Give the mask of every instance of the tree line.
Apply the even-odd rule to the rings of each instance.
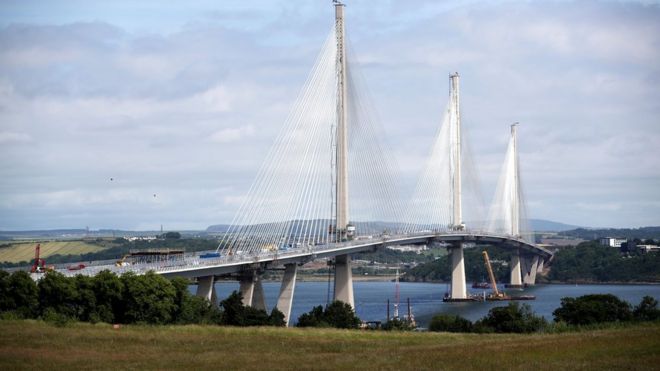
[[[37,282],[33,281],[28,273],[19,270],[11,274],[0,270],[0,313],[3,318],[35,318],[62,324],[72,321],[162,325],[167,324],[209,324],[243,326],[285,326],[284,315],[275,308],[269,314],[265,311],[242,305],[242,294],[234,292],[216,307],[206,299],[193,295],[188,291],[189,281],[183,278],[176,278],[169,280],[152,272],[142,275],[128,273],[118,276],[109,271],[103,271],[92,277],[80,275],[73,277],[67,277],[57,272],[49,272]]]
[[[618,248],[600,245],[597,241],[589,241],[578,244],[575,248],[565,248],[556,252],[552,263],[552,267],[547,278],[550,282],[660,282],[660,253],[656,252],[633,254],[621,254]]]
[[[568,247],[556,251],[548,276],[537,275],[537,282],[660,282],[660,252],[628,254],[621,254],[618,248],[600,245],[597,241],[587,241],[579,244],[575,247]],[[478,246],[474,248],[464,250],[466,277],[468,281],[482,281],[488,277],[481,252],[486,249],[491,257],[492,265],[497,281],[504,283],[509,282],[510,276],[510,269],[508,265],[512,251],[493,246]],[[413,268],[406,270],[403,280],[419,282],[451,282],[451,256],[447,255],[428,263],[421,264]]]
[[[492,333],[514,333],[555,332],[575,329],[580,327],[611,323],[624,323],[660,320],[660,309],[658,309],[658,301],[649,296],[645,296],[637,306],[633,307],[628,303],[611,294],[592,294],[575,298],[571,297],[562,298],[560,307],[553,312],[554,323],[549,322],[541,316],[536,315],[528,304],[521,305],[514,301],[505,306],[492,308],[485,317],[474,322],[474,323],[460,316],[443,314],[434,316],[431,321],[429,327],[429,331]]]

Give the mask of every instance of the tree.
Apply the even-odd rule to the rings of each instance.
[[[457,315],[445,314],[440,314],[433,317],[429,325],[429,331],[448,332],[471,332],[473,326],[472,322],[462,317]]]
[[[94,279],[91,277],[81,275],[77,275],[73,279],[76,291],[75,310],[75,316],[78,320],[95,323],[101,320],[96,307],[96,295],[94,291]]]
[[[632,314],[630,304],[611,294],[594,294],[590,295],[585,295],[577,298],[567,297],[561,299],[561,306],[554,311],[553,315],[556,322],[563,322],[573,325],[586,325],[607,322],[626,321],[632,319]]]
[[[331,327],[325,320],[323,311],[323,307],[319,305],[319,306],[314,307],[307,313],[303,313],[298,319],[296,326],[299,327]]]
[[[167,239],[181,239],[181,234],[178,232],[167,232],[164,234],[164,238]]]
[[[284,316],[278,309],[274,308],[270,315],[264,310],[243,305],[243,295],[239,292],[233,291],[231,295],[222,301],[220,305],[223,310],[223,316],[222,323],[226,325],[241,326],[281,326],[285,325]]]
[[[17,271],[11,274],[11,275],[1,270],[0,275],[0,311],[14,311],[19,317],[26,318],[31,318],[35,317],[38,311],[38,289],[36,284],[27,272],[21,271]]]
[[[325,319],[330,326],[337,328],[353,329],[358,328],[361,323],[361,321],[356,315],[351,305],[341,301],[335,300],[325,309],[324,314]]]
[[[220,306],[223,310],[223,324],[230,325],[239,326],[243,326],[244,322],[245,322],[244,317],[243,303],[242,302],[243,298],[241,293],[237,291],[233,291],[228,297],[220,302]]]
[[[542,330],[548,325],[543,317],[536,316],[528,304],[519,305],[517,302],[510,302],[507,306],[491,308],[486,316],[474,324],[475,331],[480,332],[515,333],[529,333]]]
[[[70,319],[77,319],[77,315],[78,293],[76,287],[75,282],[58,272],[49,272],[38,282],[40,309],[41,313],[52,312]]]
[[[151,324],[167,324],[172,322],[173,318],[172,314],[175,312],[175,302],[176,292],[174,287],[171,282],[163,277],[152,272],[148,272],[147,274],[139,276],[129,273],[122,275],[121,279],[124,284],[124,292],[123,294],[125,306],[124,318],[126,322],[131,323],[139,322]]]
[[[9,311],[15,309],[15,304],[10,295],[11,291],[9,285],[9,280],[10,274],[4,270],[0,270],[0,312]]]
[[[635,307],[633,311],[633,316],[636,320],[645,321],[654,321],[660,319],[660,310],[658,307],[658,301],[650,296],[644,296],[641,301],[640,304]]]
[[[351,329],[358,328],[361,322],[361,321],[355,314],[352,307],[348,304],[340,301],[333,301],[325,310],[320,306],[314,307],[311,311],[300,316],[297,325],[299,327],[330,327]]]
[[[273,308],[269,316],[269,317],[268,321],[270,326],[281,327],[287,326],[286,325],[285,316],[280,310],[275,307],[276,308]]]
[[[122,280],[116,275],[108,270],[103,270],[93,277],[93,288],[96,298],[96,312],[99,321],[110,323],[121,322],[123,319],[124,304],[123,306],[123,294],[124,288]]]

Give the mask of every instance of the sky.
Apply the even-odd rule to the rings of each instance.
[[[4,0],[0,6],[0,230],[75,228],[158,229],[205,229],[208,225],[230,223],[303,84],[335,20],[331,1],[124,1]],[[651,1],[388,1],[346,0],[346,28],[351,47],[349,58],[358,63],[407,190],[411,190],[423,166],[448,99],[448,73],[461,73],[461,110],[463,128],[487,201],[492,196],[505,153],[511,122],[520,122],[518,138],[522,176],[529,216],[588,227],[633,227],[660,225],[660,3]]]

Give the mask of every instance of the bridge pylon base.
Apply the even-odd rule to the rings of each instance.
[[[459,242],[452,245],[451,249],[452,271],[451,291],[450,298],[454,300],[460,300],[467,299],[467,294],[465,274],[465,270],[463,248],[463,244]]]
[[[294,293],[297,271],[297,264],[294,263],[290,264],[286,264],[276,308],[284,314],[286,326],[288,326],[290,321],[290,317]]]
[[[334,300],[341,301],[349,304],[355,309],[354,301],[353,284],[351,266],[351,260],[350,255],[345,254],[335,256],[335,271],[334,294]]]

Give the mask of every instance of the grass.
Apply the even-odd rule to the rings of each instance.
[[[87,242],[79,240],[65,241],[28,242],[12,243],[7,246],[0,247],[0,262],[6,261],[9,262],[34,261],[35,247],[37,243],[41,243],[40,255],[43,259],[55,254],[67,255],[71,254],[74,255],[101,251],[104,247],[87,243]]]
[[[523,335],[424,333],[397,333],[311,329],[241,328],[206,326],[125,326],[114,330],[110,325],[77,323],[67,327],[57,327],[40,321],[0,321],[0,369],[34,369],[46,367],[50,369],[188,369],[387,369],[493,369],[557,370],[570,369],[634,369],[647,370],[660,369],[660,324],[640,324],[617,328],[558,334]]]

